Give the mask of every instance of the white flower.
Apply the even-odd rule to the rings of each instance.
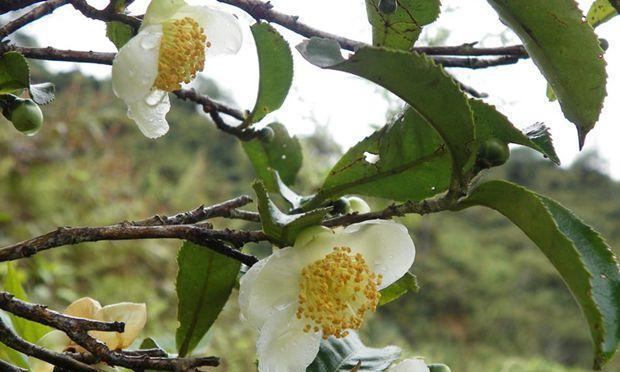
[[[429,372],[429,369],[425,362],[421,359],[406,359],[399,363],[391,367],[386,371],[390,372]]]
[[[242,42],[242,34],[236,18],[232,15],[206,6],[193,6],[186,4],[184,0],[153,0],[148,7],[139,33],[128,41],[119,51],[113,63],[112,76],[113,88],[116,95],[125,101],[128,107],[128,116],[136,122],[144,135],[150,138],[160,137],[168,131],[168,124],[165,117],[170,108],[170,101],[167,93],[179,89],[182,83],[189,83],[204,66],[205,58],[220,54],[230,54],[238,52]]]
[[[119,303],[102,307],[98,301],[87,297],[76,300],[64,310],[65,315],[108,322],[125,322],[125,329],[124,333],[112,332],[90,331],[89,334],[105,344],[112,350],[118,350],[126,348],[132,344],[144,327],[146,320],[146,305],[142,303]],[[60,353],[71,348],[77,351],[85,351],[82,347],[76,344],[63,332],[59,330],[55,330],[48,333],[38,340],[35,344]],[[54,367],[47,363],[31,357],[29,363],[32,372],[52,372]],[[105,370],[105,366],[97,365],[98,369]],[[108,368],[108,370],[116,370]]]
[[[241,279],[239,301],[243,317],[260,331],[257,347],[260,372],[303,372],[318,353],[321,338],[347,336],[347,330],[360,328],[366,311],[375,311],[379,298],[379,291],[404,275],[413,263],[415,255],[415,248],[406,228],[402,225],[389,221],[373,220],[351,225],[343,229],[333,230],[322,227],[313,227],[301,233],[293,246],[282,249],[255,264]]]

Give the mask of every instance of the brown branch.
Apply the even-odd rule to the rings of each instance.
[[[20,368],[9,363],[4,361],[5,360],[0,359],[0,369],[1,371],[10,372],[28,372],[28,370]]]
[[[0,28],[0,40],[4,38],[14,32],[30,23],[39,19],[51,13],[56,9],[67,4],[70,0],[49,0],[43,4],[36,7],[22,16],[8,23]]]
[[[1,15],[10,11],[13,11],[25,8],[39,2],[45,1],[43,0],[3,0],[0,6],[0,15]]]
[[[150,226],[173,225],[192,224],[212,218],[217,217],[229,217],[236,209],[244,206],[252,202],[252,200],[249,196],[243,195],[225,202],[207,207],[202,205],[190,211],[179,213],[170,217],[163,215],[156,215],[143,220],[133,221],[129,222],[130,225],[135,226]]]
[[[0,318],[0,342],[12,349],[44,361],[71,371],[86,372],[97,372],[97,369],[79,361],[75,360],[68,356],[48,350],[24,340],[17,336]]]
[[[208,97],[198,93],[193,89],[182,89],[174,92],[175,95],[180,99],[193,102],[202,105],[203,109],[206,113],[216,112],[220,112],[226,114],[235,118],[241,121],[245,120],[246,116],[244,113],[238,110],[234,109],[212,100]]]
[[[505,65],[514,64],[518,62],[519,60],[528,57],[512,56],[502,56],[502,57],[486,59],[482,58],[466,57],[462,58],[454,57],[434,57],[434,61],[448,68],[459,68],[480,69]]]
[[[219,129],[224,132],[235,136],[243,141],[248,141],[256,137],[259,132],[250,127],[232,126],[226,123],[221,117],[217,111],[209,111],[208,107],[203,106],[203,110],[207,113],[209,113],[211,118],[217,127]]]
[[[429,55],[472,56],[512,56],[526,58],[530,57],[522,45],[516,45],[500,47],[482,48],[484,47],[476,47],[472,44],[465,44],[458,46],[437,46],[415,47],[411,50]]]
[[[361,214],[357,213],[349,214],[337,217],[324,221],[323,225],[329,227],[344,226],[369,220],[378,219],[389,219],[396,217],[403,216],[407,214],[417,214],[422,215],[444,211],[453,209],[457,203],[457,198],[449,193],[442,196],[415,202],[410,201],[400,204],[393,204],[380,211],[365,213]]]
[[[17,299],[5,292],[0,292],[0,308],[20,317],[53,327],[66,333],[69,338],[93,354],[87,357],[72,358],[73,354],[62,354],[54,353],[20,339],[14,334],[0,320],[0,340],[8,346],[16,350],[43,360],[71,371],[97,371],[84,363],[92,364],[102,361],[112,365],[133,369],[152,369],[178,371],[183,371],[202,366],[215,366],[219,364],[219,359],[214,357],[198,358],[169,358],[162,355],[161,351],[154,353],[150,351],[110,351],[107,346],[88,335],[88,331],[95,330],[102,331],[123,332],[125,324],[117,322],[108,323],[73,317],[50,310],[42,305],[28,303]]]
[[[92,63],[97,64],[112,65],[116,53],[86,51],[64,50],[56,49],[52,47],[40,48],[33,48],[9,45],[7,45],[3,49],[16,51],[28,58],[34,59],[54,61],[75,62]]]
[[[141,20],[135,17],[116,12],[115,6],[107,7],[102,10],[100,10],[92,6],[85,0],[69,0],[74,8],[80,12],[85,16],[89,18],[106,22],[113,21],[121,22],[129,25],[136,31],[138,30],[141,24]]]
[[[0,291],[0,309],[6,311],[23,318],[58,329],[65,331],[78,328],[87,331],[124,332],[124,323],[120,322],[103,322],[74,317],[59,313],[48,309],[44,306],[30,303],[18,299],[6,292]]]
[[[133,226],[130,223],[99,227],[80,227],[76,228],[62,227],[43,235],[0,249],[0,262],[15,260],[31,256],[45,250],[67,245],[72,245],[85,242],[149,239],[175,239],[188,240],[194,243],[208,248],[246,264],[251,265],[258,261],[255,257],[245,254],[221,244],[217,244],[218,241],[224,241],[238,246],[248,242],[255,242],[267,240],[266,236],[261,231],[238,231],[226,229],[222,230],[216,230],[195,225],[142,226]]]

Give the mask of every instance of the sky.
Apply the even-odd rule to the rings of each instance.
[[[399,100],[379,87],[360,78],[340,72],[322,70],[306,62],[294,48],[295,74],[292,90],[282,108],[266,117],[265,122],[280,121],[294,134],[310,134],[319,126],[324,126],[344,149],[372,133],[374,127],[382,125],[386,122],[386,115],[400,105]],[[525,60],[513,65],[481,70],[449,69],[461,81],[490,96],[484,100],[495,105],[519,128],[524,128],[536,122],[543,122],[550,127],[558,154],[564,166],[569,165],[579,154],[576,131],[572,123],[565,119],[557,102],[549,102],[545,96],[546,82],[531,60]],[[437,22],[425,28],[422,38],[434,36],[443,29],[451,30],[445,45],[457,45],[478,41],[480,46],[497,46],[520,43],[517,37],[500,22],[496,14],[485,0],[443,0],[442,13]],[[620,180],[620,148],[617,143],[620,138],[620,105],[613,104],[620,101],[620,33],[616,31],[620,24],[620,16],[596,29],[598,36],[608,40],[610,45],[605,55],[608,66],[608,95],[598,124],[588,135],[584,151],[597,151],[605,161],[603,168],[613,177]],[[207,61],[204,74],[218,82],[242,109],[251,109],[254,105],[258,84],[258,68],[253,41],[249,29],[254,20],[241,10],[220,4],[213,0],[189,0],[190,3],[212,5],[229,10],[239,16],[245,37],[243,47],[237,55],[217,57]],[[287,14],[299,15],[301,21],[322,30],[366,42],[371,42],[371,30],[366,18],[364,0],[315,0],[311,1],[271,0],[276,9]],[[65,6],[43,19],[23,29],[37,39],[40,45],[66,49],[104,51],[115,52],[114,46],[107,40],[103,23],[85,19],[70,6]],[[57,62],[47,62],[51,69],[64,71],[78,68],[85,73],[101,78],[109,77],[110,67],[106,66]],[[283,28],[279,28],[292,47],[301,42],[303,38]],[[149,0],[137,0],[129,9],[136,14],[144,12]],[[107,4],[107,0],[89,0],[90,5],[101,8]],[[579,0],[580,9],[586,12],[593,0]]]

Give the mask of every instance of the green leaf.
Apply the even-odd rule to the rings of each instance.
[[[27,89],[30,84],[30,71],[26,60],[19,52],[7,52],[0,57],[0,94],[12,93],[13,92],[20,89]]]
[[[290,205],[292,209],[298,209],[302,204],[308,197],[299,195],[288,187],[282,180],[277,171],[273,170],[272,171],[273,176],[276,182],[277,188],[276,193],[277,191],[281,197]]]
[[[321,205],[325,200],[334,199],[347,194],[357,194],[384,198],[401,201],[420,200],[446,190],[450,183],[452,172],[450,156],[445,149],[443,142],[435,130],[415,110],[408,108],[403,115],[394,122],[385,126],[349,149],[330,171],[321,188],[311,201],[304,205],[304,210]]]
[[[588,11],[587,16],[588,23],[595,28],[604,23],[608,21],[617,15],[620,11],[620,0],[595,0]]]
[[[134,35],[133,28],[129,25],[125,23],[116,21],[106,22],[106,35],[111,42],[119,49],[125,45]]]
[[[366,0],[366,4],[368,20],[372,27],[373,41],[373,45],[405,50],[411,49],[421,33],[422,27],[435,21],[440,14],[440,0],[398,0],[396,10],[390,14],[386,14],[380,11],[379,4],[382,0]]]
[[[43,83],[30,85],[29,92],[34,102],[40,105],[45,105],[52,102],[55,97],[55,84],[48,82]]]
[[[178,300],[178,320],[180,324],[176,334],[176,343],[180,356],[186,356],[194,349],[215,321],[229,297],[236,280],[240,267],[240,262],[190,242],[184,242],[179,251],[177,259],[178,265],[178,271],[176,285]]]
[[[286,41],[272,26],[267,23],[260,22],[252,25],[251,30],[256,44],[259,64],[259,86],[257,99],[253,110],[248,119],[249,122],[258,122],[268,114],[280,108],[287,96],[293,80],[293,60],[289,45]]]
[[[253,166],[258,176],[265,184],[269,190],[274,192],[278,190],[277,181],[272,173],[272,169],[278,172],[283,182],[288,185],[294,184],[298,172],[301,167],[303,157],[300,143],[296,136],[290,136],[285,126],[279,123],[271,123],[267,127],[274,131],[274,137],[269,139],[261,138],[256,138],[250,141],[242,142],[243,147]]]
[[[414,53],[370,47],[362,47],[346,61],[333,53],[338,46],[337,41],[315,38],[300,43],[297,48],[306,59],[317,66],[351,73],[376,83],[396,94],[406,102],[426,121],[438,132],[451,156],[454,165],[453,172],[458,179],[473,156],[472,146],[475,139],[473,117],[467,99],[453,79],[446,74],[444,70],[426,56]]]
[[[506,116],[497,111],[495,107],[487,104],[481,100],[470,99],[470,105],[474,113],[474,118],[476,125],[476,132],[477,140],[480,144],[492,137],[503,141],[506,143],[512,143],[522,145],[533,149],[539,152],[554,162],[559,165],[560,161],[556,153],[552,143],[551,137],[546,126],[540,123],[534,125],[526,129],[527,133],[525,134],[513,126]]]
[[[263,230],[267,235],[282,246],[288,246],[293,244],[298,234],[307,227],[319,225],[325,216],[329,212],[329,208],[316,209],[310,212],[289,215],[282,212],[277,207],[271,200],[268,195],[264,185],[260,182],[255,182],[253,186],[257,196],[258,202],[258,208]]]
[[[416,276],[408,272],[398,280],[387,287],[380,291],[381,297],[380,296],[379,306],[382,306],[395,300],[406,294],[406,293],[410,291],[415,292],[419,292],[419,287]]]
[[[579,304],[589,325],[595,348],[594,368],[599,369],[612,357],[618,345],[620,336],[620,269],[610,248],[600,235],[555,201],[513,184],[503,181],[492,181],[479,185],[462,204],[464,208],[477,205],[481,205],[497,210],[508,218],[524,232],[541,250],[556,268]]]
[[[35,342],[41,338],[44,335],[53,329],[38,323],[34,322],[9,314],[15,332],[24,339],[29,342]],[[23,287],[23,273],[14,267],[12,263],[8,262],[6,274],[2,285],[4,290],[10,293],[20,300],[28,301],[28,297]]]
[[[577,126],[580,149],[583,145],[587,134],[595,125],[599,117],[606,91],[606,81],[605,62],[599,41],[591,26],[582,20],[583,16],[574,0],[522,0],[518,1],[504,0],[488,0],[499,14],[502,21],[518,35],[532,59],[553,89],[566,118]]]
[[[364,345],[355,331],[350,331],[349,337],[341,338],[337,338],[331,337],[326,340],[322,340],[318,354],[316,358],[311,365],[307,368],[306,372],[330,372],[349,371],[360,363],[358,371],[384,371],[396,360],[400,357],[401,352],[400,348],[393,346],[387,346],[383,348],[371,348]]]
[[[150,337],[148,337],[144,339],[140,345],[139,349],[141,350],[152,349],[157,349],[161,350],[165,352],[165,350],[158,344],[156,340]],[[143,371],[146,372],[155,372],[156,370],[147,369]]]

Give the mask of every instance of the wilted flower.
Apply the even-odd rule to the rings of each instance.
[[[107,322],[123,322],[125,325],[124,332],[109,332],[93,331],[87,332],[93,337],[104,343],[112,350],[118,350],[126,348],[132,344],[142,330],[146,322],[146,304],[130,303],[124,302],[101,307],[99,302],[91,298],[85,297],[75,301],[68,306],[63,313],[70,316],[83,318]],[[36,342],[36,344],[52,351],[61,352],[72,349],[80,352],[85,351],[82,347],[76,344],[63,332],[59,330],[55,330],[48,333]],[[30,367],[33,372],[49,372],[53,371],[53,366],[47,363],[30,357]]]
[[[144,17],[139,33],[128,41],[119,51],[113,63],[113,88],[116,95],[125,101],[128,107],[128,116],[136,122],[144,135],[150,138],[160,137],[168,131],[168,124],[165,117],[170,108],[168,93],[180,88],[182,83],[188,83],[193,80],[196,74],[204,68],[205,58],[220,54],[232,54],[238,51],[242,42],[242,34],[236,18],[232,15],[206,6],[190,6],[183,0],[152,0]]]
[[[335,230],[319,227],[310,228],[299,235],[293,247],[284,248],[255,264],[241,279],[239,299],[242,315],[260,331],[257,347],[260,372],[286,371],[291,372],[304,371],[317,355],[321,338],[348,336],[348,330],[360,328],[366,312],[375,310],[379,300],[379,291],[404,275],[413,263],[415,255],[414,245],[405,227],[392,221],[372,220]]]

